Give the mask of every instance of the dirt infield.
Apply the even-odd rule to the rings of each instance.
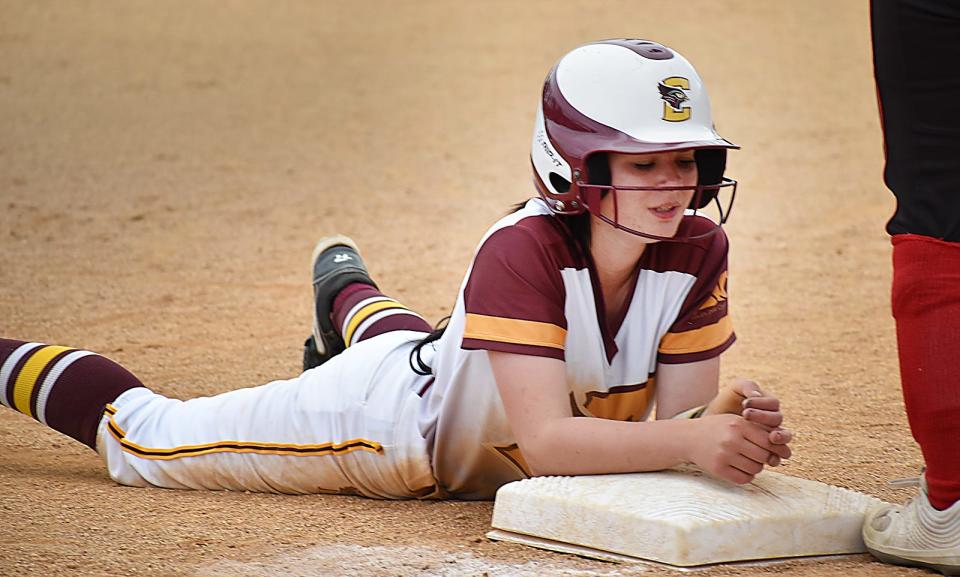
[[[744,149],[732,154],[728,172],[742,183],[731,223],[731,305],[740,342],[725,356],[724,376],[750,375],[780,395],[798,439],[786,472],[899,501],[911,493],[886,487],[887,478],[916,475],[922,460],[908,430],[900,396],[892,321],[889,313],[890,247],[882,228],[894,205],[881,183],[882,151],[872,80],[867,2],[690,0],[686,2],[429,2],[111,1],[62,3],[0,0],[0,335],[89,348],[121,362],[157,391],[183,399],[296,375],[310,318],[309,257],[315,239],[338,230],[356,238],[382,288],[434,321],[446,314],[479,236],[510,204],[532,195],[527,147],[542,77],[557,58],[581,41],[618,36],[650,37],[676,47],[695,63],[710,89],[719,131]],[[0,575],[673,575],[668,570],[624,567],[485,540],[492,503],[379,502],[357,498],[186,492],[127,488],[111,483],[95,453],[8,409],[0,412]],[[702,574],[827,576],[923,574],[858,557],[765,567],[721,567]]]

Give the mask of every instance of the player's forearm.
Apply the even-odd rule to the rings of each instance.
[[[521,442],[521,450],[534,475],[567,475],[635,472],[661,470],[690,461],[690,446],[694,439],[696,423],[688,420],[670,421],[628,422],[586,417],[570,417],[550,421],[542,426],[535,435]]]

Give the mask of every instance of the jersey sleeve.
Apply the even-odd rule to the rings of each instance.
[[[680,364],[705,360],[718,356],[735,342],[736,338],[728,309],[727,268],[728,240],[720,227],[702,254],[695,274],[697,279],[681,306],[680,312],[675,322],[661,339],[658,350],[658,361],[667,364]]]
[[[518,226],[508,226],[493,233],[483,244],[477,254],[464,290],[465,327],[461,348],[471,350],[478,349],[548,357],[563,360],[567,327],[564,310],[565,292],[556,257],[549,244],[539,239],[530,231]]]

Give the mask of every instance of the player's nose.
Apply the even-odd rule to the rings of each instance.
[[[657,174],[657,186],[679,186],[683,184],[683,176],[679,167],[673,162],[668,162],[660,164]]]

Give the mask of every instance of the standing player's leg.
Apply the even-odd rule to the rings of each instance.
[[[368,273],[355,242],[344,236],[334,236],[321,239],[314,249],[312,260],[313,285],[315,302],[313,332],[304,344],[304,370],[321,365],[353,344],[386,332],[398,330],[408,330],[430,333],[431,327],[424,319],[395,300],[381,293]]]
[[[955,359],[960,355],[960,67],[960,3],[930,0],[874,0],[871,5],[875,72],[884,133],[886,157],[885,180],[899,202],[897,210],[887,227],[893,241],[893,276],[892,307],[896,323],[902,387],[911,429],[927,464],[920,495],[904,507],[888,507],[869,514],[864,525],[864,539],[869,549],[880,558],[894,563],[932,567],[948,574],[960,574],[960,375]]]

